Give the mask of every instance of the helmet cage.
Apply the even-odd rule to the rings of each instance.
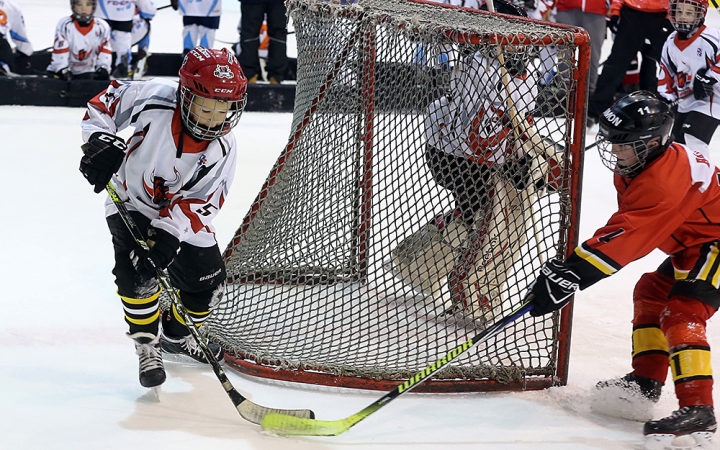
[[[642,139],[626,142],[615,142],[616,145],[628,146],[632,148],[632,157],[620,161],[617,154],[612,150],[613,143],[606,136],[599,136],[597,143],[599,153],[602,161],[605,166],[616,174],[626,177],[631,178],[637,175],[645,166],[648,160],[649,150],[647,141]],[[632,164],[623,164],[623,161],[637,158]]]
[[[198,140],[212,140],[225,135],[239,122],[247,102],[247,94],[244,94],[240,100],[234,101],[213,100],[193,93],[188,87],[181,84],[178,91],[180,98],[181,114],[181,118],[187,132]],[[221,113],[217,112],[224,109],[224,118],[218,125],[212,126],[201,122],[209,122],[209,120],[204,120],[192,111],[197,110],[204,111],[204,116],[215,118]],[[227,105],[227,109],[222,108]]]
[[[77,13],[75,7],[79,0],[71,0],[70,2],[71,6],[72,16],[74,20],[78,22],[82,26],[88,26],[92,21],[96,10],[97,4],[97,0],[89,0],[92,5],[92,12],[89,14],[83,14]]]
[[[669,19],[673,26],[680,35],[685,38],[692,36],[703,24],[708,8],[707,0],[671,0],[669,7]],[[691,22],[682,21],[682,22],[677,21],[677,14],[679,9],[679,5],[689,5],[693,7],[695,11],[695,19]]]

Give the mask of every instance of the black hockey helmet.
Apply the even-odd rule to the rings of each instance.
[[[494,0],[493,3],[495,12],[505,14],[523,17],[528,17],[527,12],[522,8],[504,0]],[[486,11],[488,10],[487,4],[485,2],[479,9]]]
[[[604,164],[614,172],[625,177],[633,177],[639,174],[644,167],[662,154],[672,141],[671,133],[674,121],[674,117],[668,104],[649,91],[636,91],[621,98],[603,113],[599,119],[598,146],[600,156]]]
[[[524,74],[527,69],[527,64],[534,56],[535,52],[535,48],[531,46],[525,46],[507,45],[503,47],[503,57],[506,68],[510,74],[514,76]],[[527,12],[522,8],[512,3],[502,0],[493,0],[495,12],[515,16],[524,17],[528,17]],[[488,11],[487,3],[484,3],[479,9]]]
[[[70,0],[71,8],[72,12],[72,16],[76,22],[82,26],[88,26],[92,21],[96,10],[97,4],[97,0]],[[86,7],[91,6],[91,11],[89,14],[84,11],[79,13],[77,9],[81,5]]]

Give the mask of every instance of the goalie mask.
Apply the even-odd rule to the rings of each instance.
[[[674,119],[669,106],[649,91],[638,91],[625,96],[616,102],[602,114],[599,120],[598,147],[601,159],[606,167],[610,168],[614,172],[625,177],[636,177],[644,167],[662,154],[672,141],[671,135]]]
[[[528,63],[534,57],[535,49],[531,46],[522,46],[509,44],[502,47],[502,52],[505,66],[510,75],[515,76],[522,75],[526,72]],[[494,0],[494,4],[495,12],[520,17],[528,17],[526,11],[520,7],[512,3],[507,2],[503,0]],[[487,11],[487,4],[484,3],[480,9]],[[494,55],[496,58],[500,55]]]
[[[228,133],[238,122],[246,105],[247,80],[235,56],[225,48],[218,50],[199,46],[190,51],[185,57],[179,72],[179,81],[178,94],[183,125],[189,134],[200,140],[212,140]]]
[[[677,30],[678,38],[682,40],[686,40],[693,36],[703,24],[705,19],[708,7],[708,0],[671,0],[669,4],[669,19],[676,30]]]
[[[77,23],[82,26],[88,26],[93,20],[93,19],[97,4],[96,0],[71,0],[71,4],[72,16]]]

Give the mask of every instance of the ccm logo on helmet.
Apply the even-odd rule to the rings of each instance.
[[[234,78],[234,74],[230,69],[229,65],[217,65],[214,74],[217,78],[225,78],[230,79]]]
[[[603,116],[615,126],[618,126],[623,121],[618,117],[609,109],[608,109],[604,111]]]
[[[232,89],[222,88],[215,88],[214,91],[216,93],[228,93],[228,94],[233,92],[233,90]]]

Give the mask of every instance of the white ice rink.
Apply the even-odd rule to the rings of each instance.
[[[642,448],[642,423],[601,417],[589,410],[589,391],[598,380],[625,374],[630,369],[631,293],[635,282],[643,272],[653,270],[664,258],[658,251],[576,296],[569,385],[538,392],[442,395],[408,393],[340,436],[329,438],[283,438],[268,435],[239,416],[209,368],[167,362],[168,378],[159,404],[137,381],[137,358],[126,332],[121,304],[116,295],[112,275],[112,247],[104,218],[103,195],[95,195],[79,172],[82,109],[2,106],[0,110],[0,191],[3,195],[0,225],[0,307],[3,317],[0,327],[0,449],[50,450],[141,449],[195,450],[354,449],[384,450],[425,449],[577,450]],[[240,154],[236,178],[231,194],[216,222],[220,247],[224,248],[244,216],[290,133],[291,114],[245,113],[236,131]],[[228,372],[232,382],[243,395],[262,405],[283,408],[312,408],[320,419],[340,419],[355,413],[384,393],[266,382]],[[612,175],[600,162],[596,152],[586,154],[580,239],[585,239],[616,210]],[[65,0],[15,0],[23,10],[32,42],[39,49],[51,45],[55,21],[70,11]],[[169,8],[157,13],[151,50],[158,52],[180,52],[181,18]],[[227,0],[218,38],[234,42],[239,11],[238,1]],[[708,329],[715,368],[720,368],[720,322],[713,320]],[[671,379],[655,412],[656,418],[668,415],[676,406]],[[710,148],[716,161],[720,161],[719,137]],[[720,23],[715,9],[710,11],[712,23]]]

